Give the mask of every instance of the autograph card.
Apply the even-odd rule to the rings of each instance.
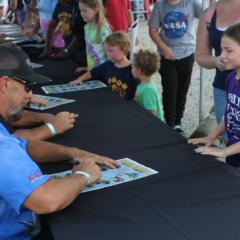
[[[62,98],[46,96],[42,95],[35,95],[38,96],[48,101],[48,105],[46,106],[35,104],[31,104],[28,106],[26,107],[33,109],[41,110],[45,110],[51,108],[53,108],[57,106],[73,102],[76,100]]]
[[[112,169],[104,168],[106,169],[102,170],[102,174],[101,178],[99,182],[92,185],[88,185],[82,192],[86,192],[100,189],[132,181],[152,175],[158,173],[158,172],[154,170],[136,162],[128,158],[123,158],[116,161],[120,163],[120,168]],[[49,175],[50,178],[61,178],[67,175],[71,175],[73,171],[64,171],[66,172],[62,172],[54,174]]]
[[[45,86],[42,87],[43,91],[47,94],[58,93],[70,92],[75,91],[87,90],[101,88],[106,87],[106,85],[100,81],[96,80],[91,81],[85,82],[79,85],[73,86],[68,85],[70,84],[53,85]]]

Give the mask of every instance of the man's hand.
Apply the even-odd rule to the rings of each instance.
[[[73,171],[80,171],[87,172],[90,176],[90,184],[93,184],[100,180],[101,175],[101,171],[99,167],[97,166],[95,162],[89,159],[85,159],[84,161],[83,159],[79,165],[74,166]]]
[[[115,168],[116,168],[120,167],[119,163],[112,159],[104,156],[102,156],[95,154],[91,154],[91,158],[89,159],[91,159],[96,163],[102,165],[104,165],[112,169]]]
[[[104,165],[111,169],[120,167],[119,163],[112,159],[104,156],[102,156],[92,153],[85,151],[83,156],[83,152],[78,149],[75,150],[73,154],[73,159],[80,162],[84,159],[87,159],[92,161],[97,164],[102,165]]]
[[[41,97],[34,95],[33,95],[30,100],[31,103],[40,105],[47,106],[48,105],[48,101]]]
[[[71,113],[67,112],[61,112],[54,116],[50,122],[54,127],[56,131],[57,134],[59,134],[63,133],[68,130],[74,127],[75,120],[78,116],[78,114]]]

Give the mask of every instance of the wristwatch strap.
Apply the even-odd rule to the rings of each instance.
[[[56,130],[53,125],[54,124],[48,123],[46,123],[46,125],[50,131],[52,137],[53,137],[57,134]]]

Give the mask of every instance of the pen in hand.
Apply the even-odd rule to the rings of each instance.
[[[66,162],[72,165],[79,165],[80,163],[80,161],[76,160],[70,160]]]

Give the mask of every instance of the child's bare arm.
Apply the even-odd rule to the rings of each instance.
[[[151,38],[157,46],[157,47],[161,49],[163,53],[165,59],[171,60],[175,60],[175,55],[171,48],[170,49],[164,41],[163,41],[159,35],[158,31],[159,29],[151,27],[149,27],[149,34]]]
[[[224,121],[222,120],[220,124],[207,136],[206,137],[198,138],[189,139],[188,142],[190,144],[196,145],[199,144],[204,144],[206,148],[207,147],[211,146],[213,143],[224,131],[225,130]]]
[[[240,152],[240,142],[238,142],[234,144],[224,148],[212,147],[200,147],[195,150],[195,152],[205,155],[209,155],[217,157],[227,157],[235,154],[239,154]]]
[[[157,115],[157,111],[155,110],[149,110],[149,112],[156,116]]]
[[[85,73],[81,76],[75,80],[70,82],[69,81],[69,85],[74,86],[80,84],[85,81],[91,79],[92,76],[90,71],[89,71]]]

